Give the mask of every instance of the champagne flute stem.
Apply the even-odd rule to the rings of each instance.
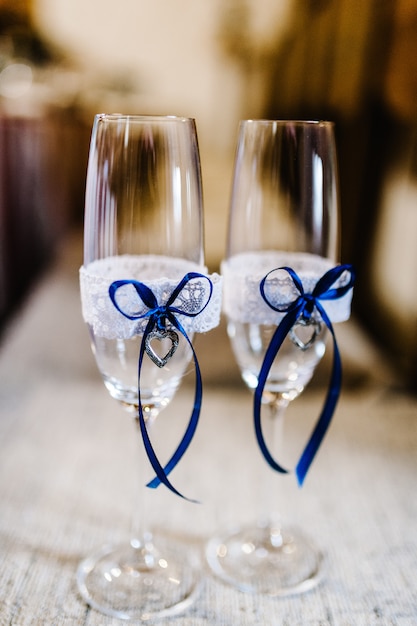
[[[134,507],[131,522],[130,541],[133,548],[141,550],[143,554],[147,553],[150,559],[153,551],[153,535],[148,525],[147,514],[148,509],[147,502],[149,489],[145,486],[146,466],[146,461],[139,423],[137,415],[135,417],[135,430],[134,434],[135,440],[134,452],[135,460],[134,483]]]
[[[266,437],[270,451],[275,459],[280,460],[282,455],[285,412],[289,403],[281,394],[276,394],[268,401],[268,413],[265,421],[267,426]],[[271,541],[278,542],[281,534],[282,518],[282,514],[280,502],[283,498],[276,497],[277,492],[278,480],[277,472],[268,467],[268,477],[264,482],[263,523],[267,525],[271,530]]]

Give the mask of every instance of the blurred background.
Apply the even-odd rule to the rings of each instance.
[[[250,117],[328,119],[336,121],[342,216],[342,261],[355,263],[358,275],[353,308],[356,319],[389,358],[401,384],[415,392],[417,378],[417,0],[117,0],[0,0],[0,330],[5,332],[8,320],[56,253],[64,237],[73,229],[81,229],[88,144],[95,112],[187,115],[197,119],[202,162],[206,215],[206,250],[209,269],[217,269],[225,248],[228,203],[238,120]]]

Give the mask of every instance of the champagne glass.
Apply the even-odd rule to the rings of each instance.
[[[172,399],[193,357],[198,370],[198,365],[192,345],[195,321],[207,304],[212,286],[210,279],[204,275],[202,186],[195,120],[178,117],[106,115],[95,116],[92,134],[87,175],[84,238],[84,261],[80,276],[83,316],[89,328],[92,348],[97,365],[109,394],[131,414],[139,425],[147,455],[157,476],[147,485],[155,488],[162,482],[181,496],[167,477],[189,443],[196,426],[199,408],[195,405],[186,434],[166,467],[158,459],[151,442],[150,427],[159,413]],[[108,616],[144,620],[176,614],[185,609],[194,600],[198,587],[198,568],[190,551],[163,537],[156,539],[144,520],[144,506],[139,506],[130,540],[125,545],[105,548],[82,562],[77,573],[78,588],[86,602]],[[202,390],[196,390],[196,405]]]
[[[277,354],[267,352],[283,314],[278,305],[272,310],[261,294],[270,282],[270,292],[283,293],[285,301],[294,297],[294,283],[288,271],[277,268],[290,267],[308,284],[314,285],[325,271],[333,267],[338,255],[338,197],[335,147],[332,122],[249,120],[240,123],[233,182],[226,258],[222,265],[224,284],[224,308],[228,321],[228,333],[243,380],[251,390],[258,391],[262,376],[261,402],[269,416],[269,435],[261,436],[264,455],[276,457],[277,451],[269,452],[280,443],[280,431],[284,413],[289,403],[299,396],[312,377],[315,369],[325,352],[327,325],[314,317],[299,319],[293,323]],[[212,539],[207,546],[207,561],[218,576],[244,591],[281,595],[304,591],[313,587],[320,580],[321,556],[303,534],[283,525],[280,514],[274,510],[252,527],[240,529]],[[269,486],[268,503],[273,499],[273,486]],[[269,359],[269,370],[263,362]],[[285,473],[284,467],[273,467]]]

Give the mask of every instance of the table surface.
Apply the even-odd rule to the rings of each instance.
[[[260,485],[269,485],[269,502],[276,502],[284,517],[309,533],[324,554],[323,580],[316,589],[298,596],[275,598],[243,593],[213,578],[202,557],[203,582],[197,602],[182,615],[162,622],[178,625],[348,626],[417,624],[417,503],[415,492],[417,461],[417,399],[402,392],[376,350],[351,321],[336,328],[345,366],[344,389],[330,430],[302,490],[296,487],[293,475],[284,477],[273,474],[262,460],[255,443],[251,419],[251,397],[241,381],[223,327],[195,341],[205,384],[203,406],[198,433],[175,475],[175,484],[202,504],[185,503],[162,488],[151,494],[147,515],[149,523],[185,538],[203,554],[206,541],[220,530],[234,524],[250,523],[260,510]],[[79,561],[102,544],[121,541],[128,533],[133,504],[137,434],[129,417],[107,395],[94,364],[79,306],[78,270],[81,260],[80,236],[76,233],[63,247],[58,260],[39,283],[7,329],[0,351],[0,626],[37,624],[102,626],[120,623],[87,607],[78,594],[74,575]],[[305,439],[322,403],[327,363],[315,383],[288,410],[283,439],[289,459]],[[189,415],[193,394],[191,384],[185,383],[170,405],[155,422],[156,435],[169,442],[181,429],[180,416]]]

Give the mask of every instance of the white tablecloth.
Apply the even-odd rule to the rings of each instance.
[[[345,385],[334,421],[304,486],[298,490],[293,477],[274,476],[261,458],[254,439],[251,417],[252,402],[233,361],[223,326],[209,336],[199,337],[196,344],[205,382],[204,402],[199,429],[191,448],[175,473],[175,484],[203,504],[185,503],[162,488],[148,497],[148,521],[184,538],[203,552],[205,543],[219,528],[252,520],[260,512],[260,485],[268,483],[270,502],[276,502],[286,518],[307,531],[324,554],[324,578],[320,586],[306,594],[282,599],[245,594],[213,578],[202,560],[203,584],[197,601],[184,615],[163,622],[177,625],[262,626],[406,626],[417,623],[417,504],[415,485],[417,465],[417,400],[397,390],[380,361],[356,333],[351,321],[338,331],[346,368]],[[120,623],[87,607],[78,595],[74,572],[80,559],[105,542],[122,540],[128,531],[133,504],[137,433],[130,419],[107,394],[96,370],[80,311],[77,270],[81,261],[78,237],[65,248],[61,258],[34,291],[3,337],[0,359],[0,625],[69,625],[104,626]],[[284,438],[289,461],[305,440],[323,400],[323,387],[317,383],[290,406]],[[193,396],[192,382],[186,383],[156,423],[155,437],[170,446],[181,429],[181,420],[189,415]]]

